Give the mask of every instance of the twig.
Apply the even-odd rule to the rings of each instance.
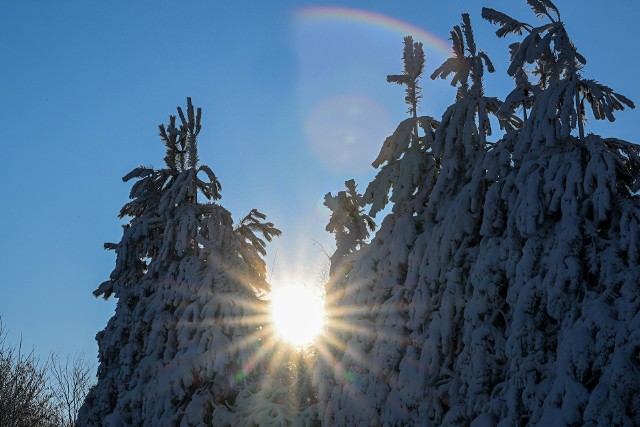
[[[329,254],[325,249],[322,244],[317,241],[318,240],[312,239],[313,242],[319,246],[324,253],[328,260],[329,259],[330,261],[331,257]]]

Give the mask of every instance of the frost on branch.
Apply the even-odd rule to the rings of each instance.
[[[527,64],[535,64],[534,74],[539,76],[538,88],[545,89],[544,96],[535,103],[539,121],[533,123],[535,133],[533,139],[536,144],[545,141],[550,144],[557,140],[561,140],[569,136],[572,130],[578,128],[579,139],[584,140],[585,103],[590,106],[595,119],[614,120],[614,112],[636,107],[633,102],[604,85],[592,80],[584,79],[581,74],[581,70],[586,61],[569,37],[565,25],[560,18],[560,12],[550,0],[527,0],[528,4],[537,16],[550,22],[537,27],[517,21],[502,13],[488,8],[483,8],[483,17],[491,22],[499,25],[498,35],[503,36],[509,33],[520,34],[527,33],[522,41],[514,45],[511,62],[508,73],[522,82],[522,71]],[[549,126],[549,121],[553,122],[553,126]]]
[[[376,225],[370,216],[365,214],[362,207],[362,196],[357,193],[356,185],[354,180],[345,181],[347,189],[339,192],[335,197],[328,192],[324,198],[324,205],[332,212],[325,230],[335,235],[336,249],[330,258],[330,276],[332,280],[337,280],[339,276],[345,275],[349,268],[348,256],[360,248],[368,239],[370,232],[375,231]]]
[[[430,116],[417,116],[418,102],[420,89],[418,85],[424,66],[424,56],[421,43],[413,43],[412,37],[408,36],[404,38],[404,49],[403,53],[404,71],[403,75],[388,75],[386,81],[407,85],[405,101],[410,105],[409,112],[412,116],[400,123],[392,135],[385,140],[380,152],[372,165],[380,171],[368,186],[364,194],[363,203],[371,205],[370,214],[374,217],[391,201],[394,205],[394,211],[399,212],[421,210],[426,203],[438,170],[438,163],[431,149],[434,138],[434,129],[438,126],[438,122]],[[420,128],[424,134],[420,137]]]
[[[423,70],[425,62],[425,57],[421,42],[414,42],[411,36],[404,37],[403,61],[404,67],[403,74],[399,75],[387,75],[387,81],[406,86],[406,92],[405,101],[409,106],[408,112],[415,118],[417,114],[421,88],[419,87],[418,82]]]

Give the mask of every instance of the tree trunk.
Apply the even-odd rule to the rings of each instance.
[[[578,125],[580,142],[584,140],[584,134],[583,115],[581,106],[579,98],[579,91],[577,87],[576,86],[575,99],[576,109],[577,115],[577,119]]]

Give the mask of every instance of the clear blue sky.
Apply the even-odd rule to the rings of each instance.
[[[94,337],[112,315],[114,302],[94,298],[90,293],[110,275],[115,255],[102,249],[103,241],[117,242],[121,234],[118,210],[127,200],[129,186],[119,179],[138,164],[161,166],[163,151],[156,129],[189,96],[204,110],[199,157],[213,168],[223,185],[222,202],[238,219],[256,206],[281,228],[285,235],[269,247],[267,261],[276,281],[296,280],[314,282],[325,258],[316,240],[330,250],[333,238],[323,231],[328,217],[321,205],[324,193],[342,190],[344,180],[355,178],[362,191],[375,172],[369,165],[383,141],[404,116],[403,89],[386,83],[386,75],[401,72],[402,31],[382,20],[303,14],[299,12],[310,6],[345,7],[380,14],[417,27],[445,41],[463,11],[471,12],[479,48],[489,52],[498,72],[485,78],[488,93],[503,97],[512,87],[506,73],[507,45],[516,39],[498,40],[492,32],[496,29],[479,17],[482,5],[497,8],[529,22],[536,20],[523,1],[427,0],[306,2],[282,1],[31,1],[4,1],[0,6],[0,111],[3,123],[0,177],[2,188],[0,255],[0,312],[11,341],[16,342],[22,333],[23,345],[46,357],[50,350],[69,354],[82,349],[92,361],[97,351]],[[640,15],[636,1],[557,0],[570,34],[588,61],[584,74],[605,83],[640,104],[637,22]],[[614,124],[589,122],[588,129],[607,136],[616,136],[638,143],[639,111],[624,111]],[[423,112],[439,118],[455,94],[447,83],[423,79]],[[427,44],[427,75],[445,59],[441,51]]]

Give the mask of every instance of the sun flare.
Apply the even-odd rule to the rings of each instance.
[[[324,302],[320,295],[305,287],[301,286],[288,285],[274,291],[272,295],[271,310],[272,319],[277,333],[282,339],[297,347],[303,347],[313,342],[322,331],[325,319],[324,308]]]

